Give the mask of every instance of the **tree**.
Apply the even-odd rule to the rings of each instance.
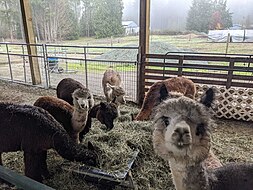
[[[18,1],[14,0],[0,0],[0,37],[9,38],[10,38],[12,42],[14,38],[21,38],[21,22],[21,17],[19,13],[20,8],[19,5]]]
[[[94,29],[93,25],[94,26],[93,22],[92,15],[94,8],[94,0],[82,0],[83,4],[83,12],[80,24],[81,31],[81,35],[84,36],[90,37],[95,35]]]
[[[227,1],[225,0],[193,0],[193,3],[188,13],[187,22],[187,29],[189,30],[193,30],[201,32],[206,32],[210,29],[221,29],[230,27],[232,24],[232,15],[227,7]]]
[[[122,35],[123,34],[122,19],[123,4],[122,0],[83,0],[85,8],[85,10],[82,19],[82,29],[84,34],[85,32],[87,36],[94,34],[97,38],[101,38],[113,36]]]
[[[65,39],[77,39],[79,36],[79,21],[80,7],[79,9],[80,4],[80,0],[41,0],[31,0],[33,13],[34,25],[36,30],[36,34],[39,40],[51,41],[55,41]]]
[[[224,29],[228,28],[232,26],[232,13],[229,12],[229,9],[227,9],[227,1],[225,0],[218,0],[220,1],[215,0],[213,6],[213,10],[209,27],[209,29]]]
[[[201,32],[207,32],[209,27],[210,19],[211,12],[212,2],[211,0],[193,0],[193,3],[188,13],[186,28],[189,30],[193,30]]]

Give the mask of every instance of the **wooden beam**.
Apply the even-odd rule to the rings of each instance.
[[[14,185],[19,188],[27,190],[54,190],[54,189],[50,187],[33,180],[25,176],[19,174],[13,171],[2,166],[0,166],[0,178]]]
[[[32,18],[32,14],[31,9],[30,0],[20,0],[20,2],[22,17],[23,24],[25,37],[26,39],[28,55],[29,55],[29,59],[31,74],[32,82],[34,85],[41,84],[41,77],[39,67],[38,57],[34,57],[32,56],[37,56],[37,50],[36,46],[29,44],[36,44],[33,28]]]
[[[145,94],[145,78],[144,80],[145,72],[144,74],[145,69],[144,66],[146,61],[146,54],[148,54],[149,50],[149,43],[150,23],[150,0],[140,0],[140,15],[139,22],[140,26],[139,37],[139,56],[138,75],[138,79],[137,96],[137,100],[139,105],[140,105],[144,102],[143,101]]]

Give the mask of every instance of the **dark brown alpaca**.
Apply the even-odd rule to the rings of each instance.
[[[162,99],[161,98],[161,87],[165,85],[168,92],[177,92],[182,94],[187,97],[194,99],[195,98],[196,90],[195,84],[189,79],[182,77],[173,77],[175,78],[170,78],[165,80],[154,83],[150,88],[145,97],[143,102],[142,107],[135,119],[140,121],[144,120],[148,120],[151,114],[154,107],[161,103]]]
[[[75,90],[79,88],[83,89],[87,89],[87,91],[89,91],[83,84],[71,78],[64,78],[58,83],[56,91],[57,95],[57,97],[64,100],[70,104],[71,105],[73,105],[73,99],[72,94]],[[94,104],[93,94],[90,91],[90,96],[87,98],[90,99],[89,103],[91,108]]]
[[[46,151],[51,148],[55,149],[62,157],[71,161],[79,161],[85,164],[94,166],[97,165],[98,159],[97,161],[98,156],[94,150],[90,150],[82,146],[75,143],[69,136],[64,128],[46,111],[44,109],[33,106],[25,105],[17,105],[9,103],[0,103],[0,152],[24,151],[25,175],[40,182],[42,181],[42,176],[48,175],[46,160]]]
[[[118,105],[114,103],[115,99],[114,100],[114,101],[110,103],[106,102],[99,102],[101,103],[96,105],[89,111],[88,118],[86,125],[84,129],[80,134],[80,141],[83,139],[84,135],[88,133],[91,127],[92,119],[93,118],[94,118],[98,119],[101,123],[106,125],[107,129],[110,130],[114,127],[113,121],[118,117],[119,113],[118,109]]]

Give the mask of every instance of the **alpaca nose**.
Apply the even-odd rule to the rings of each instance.
[[[87,104],[81,104],[81,108],[86,109],[84,108],[88,108]]]
[[[190,136],[190,132],[188,128],[176,128],[174,131],[173,135],[176,140],[178,146],[181,147],[185,145],[189,144]]]

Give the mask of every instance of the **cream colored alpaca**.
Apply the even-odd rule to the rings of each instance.
[[[71,120],[72,127],[73,129],[72,134],[71,136],[75,139],[76,139],[78,143],[80,142],[79,139],[79,133],[85,128],[87,121],[89,110],[90,109],[94,106],[94,101],[92,93],[86,88],[82,89],[81,88],[75,90],[72,95],[73,101],[74,109]]]
[[[125,91],[122,86],[122,83],[121,78],[118,72],[117,72],[112,69],[109,69],[105,71],[102,81],[103,90],[106,97],[107,102],[111,102],[112,100],[116,98],[116,103],[124,104],[126,103],[125,98]]]
[[[213,90],[209,89],[206,94],[201,100],[202,104],[184,96],[176,98],[167,99],[159,106],[157,115],[155,117],[155,129],[153,133],[153,144],[155,152],[168,162],[169,160],[170,167],[172,172],[173,180],[176,190],[252,190],[253,186],[253,164],[231,164],[212,170],[207,169],[206,159],[210,157],[211,139],[210,129],[215,125],[211,118],[210,113],[205,105],[210,105],[213,100],[214,94]]]

